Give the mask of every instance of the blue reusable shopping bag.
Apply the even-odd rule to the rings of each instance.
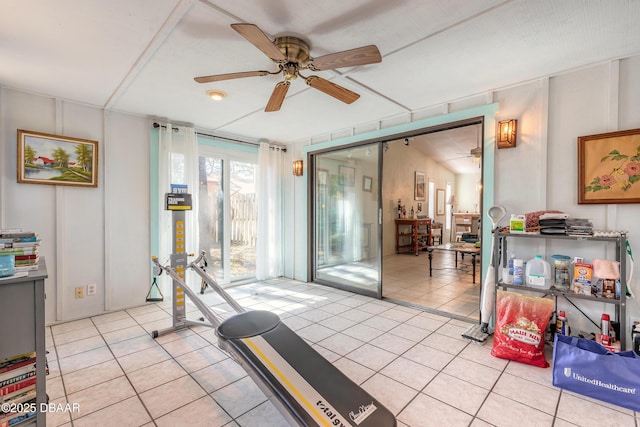
[[[595,341],[556,334],[554,342],[553,357],[553,385],[557,387],[640,412],[640,358],[632,351],[614,353],[609,351]]]

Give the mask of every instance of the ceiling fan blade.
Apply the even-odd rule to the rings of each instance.
[[[241,78],[267,75],[272,73],[265,71],[251,71],[249,72],[242,72],[222,74],[207,76],[195,77],[194,80],[199,83],[205,83],[225,80]]]
[[[281,106],[283,102],[290,85],[290,81],[283,81],[278,83],[275,87],[264,111],[267,112],[272,112],[280,110]]]
[[[307,67],[312,70],[317,71],[333,69],[343,67],[355,66],[381,62],[382,60],[379,50],[375,45],[371,45],[349,50],[326,55],[313,59]]]
[[[239,33],[246,39],[274,61],[279,62],[286,62],[286,57],[274,44],[259,27],[253,24],[241,23],[234,24],[230,26]]]
[[[306,83],[310,86],[327,94],[345,103],[350,104],[357,100],[360,96],[360,95],[345,88],[320,77],[316,76],[311,76],[306,79]]]

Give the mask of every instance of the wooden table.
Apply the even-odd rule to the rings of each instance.
[[[476,266],[476,257],[481,254],[481,249],[473,244],[463,243],[445,243],[445,244],[427,247],[429,263],[429,276],[432,277],[432,263],[433,251],[437,250],[442,251],[449,251],[455,253],[455,268],[458,269],[458,254],[461,254],[463,258],[465,253],[472,256],[472,283],[475,284]]]
[[[431,218],[417,219],[399,218],[395,219],[396,229],[396,253],[400,253],[401,249],[409,249],[417,255],[419,255],[419,251],[428,247],[431,243]],[[401,244],[401,239],[408,238],[410,242],[407,244]]]

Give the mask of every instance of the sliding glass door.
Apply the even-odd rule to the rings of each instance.
[[[219,283],[226,284],[238,280],[254,278],[256,273],[256,223],[257,215],[256,192],[256,155],[248,155],[235,158],[216,152],[212,147],[205,147],[200,149],[199,164],[200,168],[199,191],[200,201],[198,214],[200,247],[206,252],[209,263],[208,268],[214,272]]]
[[[362,146],[330,151],[312,155],[313,172],[312,203],[313,220],[312,231],[312,244],[313,280],[325,284],[370,296],[381,297],[381,260],[380,256],[379,221],[380,204],[379,195],[379,144],[371,144]]]

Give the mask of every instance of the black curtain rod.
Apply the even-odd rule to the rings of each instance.
[[[154,122],[153,125],[154,128],[162,128],[166,129],[167,127],[166,125],[162,125],[156,122]],[[174,127],[172,127],[172,131],[174,132],[178,132],[179,129]]]
[[[202,133],[200,132],[196,132],[197,136],[198,135],[209,137],[216,139],[220,139],[238,143],[251,145],[256,146],[260,145],[257,143],[249,142],[231,138]],[[153,126],[154,128],[158,128],[158,127],[166,129],[167,127],[166,125],[162,125],[154,121]],[[172,132],[176,132],[180,129],[173,127],[172,126]],[[287,152],[287,148],[281,148],[281,152]],[[271,149],[275,149],[275,147],[270,147]]]

